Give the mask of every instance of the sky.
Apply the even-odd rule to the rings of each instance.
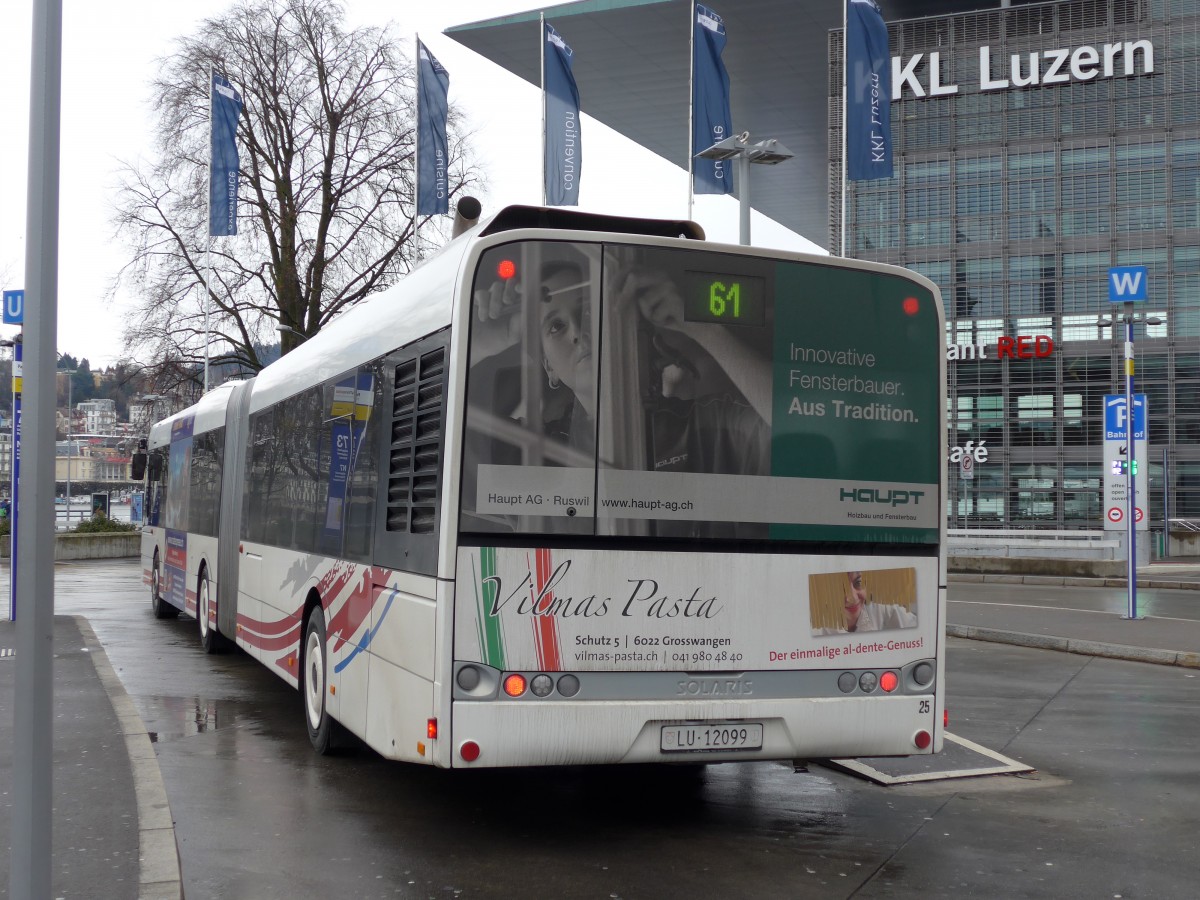
[[[218,15],[230,6],[229,0],[191,0],[187,3],[139,0],[97,4],[91,0],[63,0],[63,16],[58,328],[58,351],[89,360],[93,369],[115,364],[123,357],[121,335],[134,298],[126,293],[110,297],[112,281],[132,253],[114,234],[113,209],[121,164],[148,159],[153,151],[154,114],[148,103],[150,80],[178,37],[194,33],[204,19]],[[347,23],[352,26],[383,26],[391,22],[406,55],[413,57],[413,35],[417,33],[450,74],[449,102],[459,107],[488,184],[480,195],[485,215],[511,203],[541,203],[541,103],[538,89],[441,34],[447,27],[540,8],[527,0],[456,0],[440,3],[418,0],[346,0]],[[6,5],[0,47],[6,70],[0,101],[0,289],[24,287],[32,0],[14,0]],[[584,114],[581,129],[584,160],[580,183],[580,210],[651,217],[682,218],[687,216],[687,173]],[[737,243],[738,209],[734,197],[698,196],[692,214],[712,240]],[[753,245],[780,249],[825,252],[816,245],[755,212],[751,228]],[[611,177],[594,161],[621,160],[620,178]],[[0,336],[11,339],[18,327],[0,325]],[[502,155],[485,151],[500,146],[512,148]],[[579,86],[586,107],[586,85]]]

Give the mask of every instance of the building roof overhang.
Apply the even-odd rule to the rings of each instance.
[[[835,0],[719,0],[711,5],[723,17],[729,39],[722,58],[730,75],[734,132],[749,131],[753,140],[776,138],[797,156],[783,165],[757,167],[752,202],[756,209],[816,243],[825,245],[829,226],[828,204],[830,180],[841,176],[829,171],[829,98],[831,91],[828,45],[829,30],[843,27],[842,3]],[[690,4],[676,0],[584,0],[544,8],[545,14],[574,50],[573,67],[583,111],[672,163],[686,169],[689,143]],[[536,86],[540,84],[538,9],[532,11],[451,27],[446,35]],[[887,21],[1000,7],[1000,0],[880,0]]]

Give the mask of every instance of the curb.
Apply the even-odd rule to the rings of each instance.
[[[1007,644],[1122,660],[1200,669],[1200,653],[1192,651],[1173,651],[1136,647],[1102,642],[1043,635],[1022,633],[982,627],[947,624],[946,631],[948,636]]]
[[[1028,575],[1008,574],[960,573],[948,572],[946,581],[995,584],[1016,584],[1050,586],[1099,587],[1111,588],[1127,588],[1127,578]],[[1200,591],[1200,580],[1184,581],[1146,579],[1138,578],[1137,582],[1138,588],[1167,589]]]
[[[139,900],[184,900],[178,849],[171,811],[155,752],[144,724],[110,663],[104,650],[87,620],[80,616],[72,616],[82,634],[92,662],[120,723],[132,771],[138,812],[139,846]]]

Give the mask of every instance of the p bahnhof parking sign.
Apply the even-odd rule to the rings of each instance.
[[[1103,452],[1104,465],[1103,522],[1105,530],[1127,530],[1128,505],[1126,501],[1127,469],[1130,464],[1128,439],[1129,421],[1126,396],[1122,395],[1104,395],[1104,418],[1105,426]],[[1149,530],[1148,501],[1148,405],[1146,395],[1137,393],[1134,397],[1133,428],[1134,441],[1135,525],[1138,530]]]

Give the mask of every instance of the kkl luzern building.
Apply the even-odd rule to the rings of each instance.
[[[1200,0],[1075,0],[889,22],[895,178],[851,183],[841,216],[841,31],[831,32],[830,249],[855,257],[903,265],[926,275],[941,287],[947,315],[948,419],[952,458],[948,511],[951,527],[1100,528],[1106,513],[1104,395],[1124,394],[1125,328],[1100,324],[1125,307],[1110,301],[1109,269],[1141,265],[1148,269],[1148,301],[1136,305],[1136,391],[1148,395],[1149,518],[1157,529],[1164,520],[1164,483],[1170,517],[1200,519]],[[970,454],[971,480],[962,478],[957,460]]]

